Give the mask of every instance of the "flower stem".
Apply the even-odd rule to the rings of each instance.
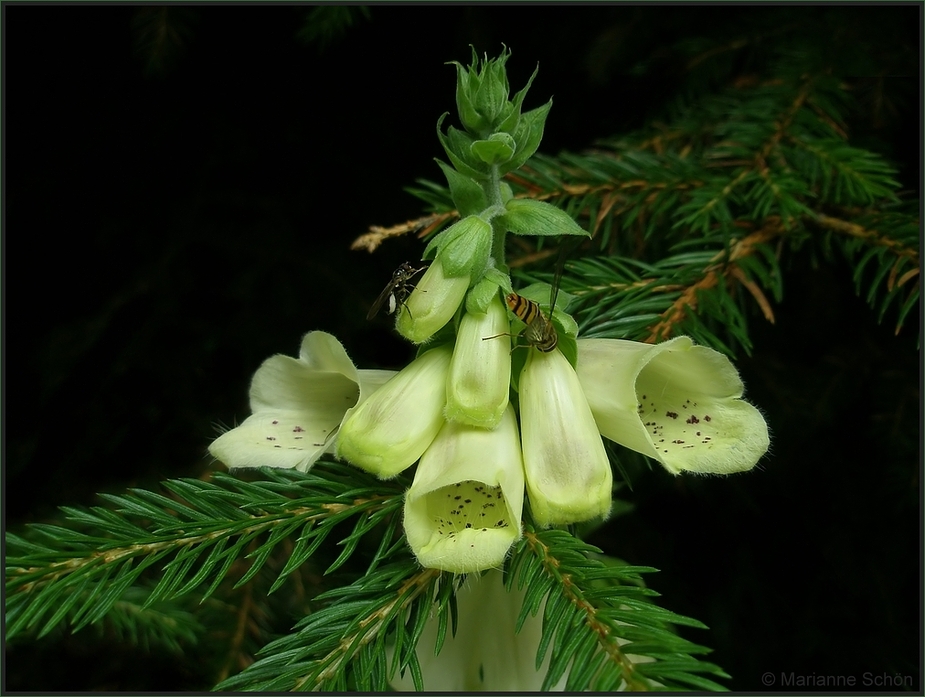
[[[490,169],[490,179],[483,187],[489,206],[503,207],[503,199],[501,189],[501,179],[498,165],[493,165]],[[493,237],[491,254],[495,262],[496,268],[506,272],[505,249],[506,231],[498,226],[499,225],[492,220]]]

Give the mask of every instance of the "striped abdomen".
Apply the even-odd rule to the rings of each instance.
[[[556,348],[558,339],[554,325],[544,314],[537,303],[512,292],[506,296],[506,302],[509,308],[526,326],[521,335],[529,345],[533,346],[542,352],[550,352]]]

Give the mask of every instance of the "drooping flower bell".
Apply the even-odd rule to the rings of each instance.
[[[486,428],[495,428],[508,407],[511,369],[511,357],[510,322],[505,308],[496,292],[484,313],[466,312],[461,320],[448,376],[446,414],[448,420]]]
[[[449,278],[445,272],[442,259],[438,257],[429,266],[411,293],[398,315],[396,328],[403,336],[414,343],[424,343],[452,318],[463,300],[470,281],[469,275],[459,275]]]
[[[341,426],[337,439],[336,452],[338,456],[384,479],[394,477],[418,460],[433,440],[444,423],[443,411],[446,400],[446,380],[452,352],[449,346],[441,346],[425,352],[391,379],[375,393],[376,400],[365,400]]]
[[[575,371],[558,349],[545,353],[531,349],[520,377],[521,425],[526,482],[531,509],[535,521],[542,526],[578,522],[605,515],[610,511],[612,496],[612,471],[597,426]]]
[[[210,445],[209,452],[230,468],[251,468],[263,466],[291,468],[306,472],[323,453],[333,448],[334,437],[345,418],[377,389],[394,375],[394,371],[358,370],[335,337],[321,330],[305,334],[298,359],[278,354],[266,360],[255,373],[250,386],[250,406],[253,414],[236,427],[224,433]]]
[[[760,412],[741,398],[745,388],[730,360],[715,350],[694,344],[689,337],[682,336],[654,345],[611,339],[579,339],[577,373],[582,389],[602,435],[618,443],[657,460],[671,473],[728,474],[750,470],[769,447],[768,427]]]
[[[419,462],[412,485],[406,494],[404,526],[408,542],[422,566],[460,573],[500,567],[511,545],[520,538],[524,488],[524,476],[519,435],[512,407],[508,406],[494,431],[452,422],[446,422]]]

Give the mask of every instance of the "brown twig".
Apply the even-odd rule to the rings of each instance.
[[[412,233],[417,233],[419,237],[424,237],[441,224],[459,215],[455,210],[447,213],[435,214],[407,221],[403,223],[388,227],[374,225],[369,227],[369,232],[355,239],[351,246],[352,250],[364,249],[370,253],[374,252],[383,241],[390,238]]]
[[[710,264],[704,269],[702,279],[687,287],[668,309],[661,313],[659,321],[652,327],[644,343],[654,343],[671,335],[673,328],[683,320],[689,312],[695,311],[698,305],[698,292],[712,288],[718,284],[720,276],[733,280],[743,285],[756,298],[766,318],[773,323],[774,316],[767,299],[756,285],[750,282],[735,262],[754,253],[756,245],[769,241],[779,234],[783,230],[778,217],[768,218],[765,227],[740,240],[733,241],[728,253],[724,250],[713,257]]]

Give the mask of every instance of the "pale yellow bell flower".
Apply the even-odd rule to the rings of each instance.
[[[744,386],[730,360],[715,350],[694,344],[690,338],[682,336],[656,345],[613,339],[578,339],[577,375],[602,436],[657,460],[671,473],[731,474],[752,469],[770,445],[767,425],[759,410],[742,399]]]
[[[354,408],[394,375],[394,371],[358,370],[336,338],[326,332],[317,331],[304,335],[299,358],[277,355],[267,359],[254,374],[250,387],[250,405],[252,414],[239,425],[218,437],[209,447],[209,453],[232,469],[266,466],[307,471],[324,452],[332,450],[336,433],[344,420]]]
[[[551,658],[551,651],[547,650],[543,663],[537,669],[536,656],[542,634],[542,607],[536,616],[528,616],[518,634],[515,628],[525,593],[523,589],[506,590],[501,572],[493,570],[481,575],[470,573],[456,593],[458,627],[455,635],[448,629],[440,655],[434,655],[438,623],[435,616],[426,624],[416,647],[425,692],[538,692],[542,686]],[[391,683],[395,690],[412,691],[414,687],[410,672],[406,671],[404,676],[396,675]],[[567,678],[566,674],[552,690],[563,691]]]
[[[494,428],[500,421],[508,405],[511,369],[511,352],[510,323],[506,309],[499,295],[495,295],[488,305],[486,313],[467,313],[463,315],[456,340],[447,383],[447,402],[445,415],[448,420],[486,428]]]
[[[450,422],[446,422],[419,462],[413,482],[405,497],[404,526],[408,543],[423,567],[463,573],[500,567],[513,543],[520,539],[524,488],[524,475],[518,430],[512,406],[507,407],[497,428],[491,430]]]
[[[463,301],[471,279],[468,274],[448,278],[444,272],[442,259],[438,256],[429,266],[398,313],[396,328],[400,334],[415,344],[426,342],[452,318]]]
[[[394,477],[417,461],[434,439],[444,422],[443,412],[446,399],[446,379],[452,353],[450,346],[442,346],[425,352],[392,378],[375,393],[376,399],[368,399],[359,406],[342,425],[337,437],[336,450],[337,456],[384,479]]]
[[[612,471],[598,429],[575,370],[558,349],[545,353],[530,348],[519,382],[522,444],[527,489],[533,518],[541,526],[578,522],[607,515],[610,509],[612,494]]]

